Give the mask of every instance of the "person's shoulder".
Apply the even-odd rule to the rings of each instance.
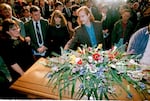
[[[139,38],[147,37],[147,34],[146,34],[148,30],[148,27],[146,26],[144,27],[143,27],[139,29],[135,32],[134,31],[133,37],[136,38],[134,37]]]
[[[19,19],[15,17],[12,17],[12,20],[14,20],[18,22],[18,23],[22,23],[24,22]]]
[[[43,18],[39,19],[44,22],[48,23],[48,20]]]
[[[100,24],[101,26],[102,22],[100,21],[96,20],[92,22],[95,24]]]
[[[82,25],[78,25],[80,26],[75,27],[75,31],[81,30],[82,29]]]
[[[95,20],[94,23],[101,23],[101,21],[97,20]]]
[[[28,20],[30,21],[24,23],[25,27],[26,26],[32,23],[32,20]]]
[[[147,32],[148,30],[148,26],[144,26],[146,27],[143,27],[137,30],[136,33],[143,34]]]
[[[20,20],[23,21],[25,20],[25,17],[21,17]]]
[[[121,22],[121,19],[117,20],[114,24],[114,26],[120,26]]]

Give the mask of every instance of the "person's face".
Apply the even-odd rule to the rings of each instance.
[[[63,11],[63,7],[64,6],[61,5],[57,6],[56,10],[58,10],[62,12]]]
[[[122,14],[122,18],[125,22],[126,21],[130,18],[130,12],[125,12]]]
[[[54,18],[56,26],[57,25],[61,24],[61,18],[56,16]]]
[[[10,30],[5,33],[9,34],[12,38],[18,38],[20,35],[20,30],[19,26],[15,26],[15,25],[11,28],[8,29]]]
[[[74,12],[72,14],[75,16],[77,16],[76,10],[71,12]]]
[[[90,14],[85,14],[87,13],[83,10],[81,10],[78,15],[79,19],[82,25],[83,24],[88,24],[90,21]]]
[[[30,17],[30,12],[26,10],[24,13],[24,17]]]
[[[68,7],[71,7],[72,3],[70,0],[67,4]]]
[[[44,0],[40,0],[40,5],[42,8],[45,4]]]
[[[7,18],[11,18],[12,16],[12,10],[10,9],[4,9],[6,10],[2,10],[1,15],[2,13],[2,16],[6,19]]]
[[[36,21],[40,20],[41,15],[40,11],[35,11],[37,12],[33,12],[32,11],[31,16],[34,21]]]
[[[102,13],[106,14],[108,10],[107,8],[103,8],[101,9]]]
[[[86,1],[86,6],[89,8],[93,6],[93,3],[89,1],[87,3]]]

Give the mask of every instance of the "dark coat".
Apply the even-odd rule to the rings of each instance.
[[[90,38],[87,31],[86,30],[85,26],[83,25],[80,26],[75,29],[75,33],[71,40],[67,41],[69,42],[67,43],[65,48],[69,49],[67,48],[73,49],[77,49],[78,46],[85,45],[86,43],[86,45],[91,47],[92,45],[90,39]],[[103,44],[103,48],[105,47],[102,31],[102,26],[100,22],[98,21],[94,21],[96,22],[92,22],[94,29],[97,42],[97,44],[103,43],[101,44]]]
[[[29,36],[31,39],[31,45],[32,49],[37,50],[38,47],[39,49],[39,46],[37,42],[36,35],[36,33],[34,29],[34,25],[32,20],[28,21],[30,22],[25,23],[25,26],[26,36]],[[43,37],[44,42],[45,41],[48,28],[48,21],[44,19],[41,19],[40,21],[41,25],[41,29]]]
[[[124,38],[123,36],[124,42],[122,43],[126,44],[124,43],[128,43],[130,38],[133,33],[133,29],[134,31],[133,27],[133,23],[129,20],[128,19],[127,25],[125,31],[123,29],[122,24],[122,20],[121,19],[117,21],[114,25],[114,26],[111,36],[112,45],[114,45],[114,44],[119,42],[119,41],[122,36],[123,31],[124,33]]]

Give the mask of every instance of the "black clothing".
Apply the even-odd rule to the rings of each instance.
[[[70,38],[70,35],[69,35],[67,27],[63,27],[57,28],[55,26],[51,26],[51,24],[48,29],[48,33],[46,39],[47,37],[46,42],[48,46],[47,46],[50,52],[54,52],[60,54],[61,54],[61,52],[60,47],[64,47],[67,42]]]
[[[34,62],[31,49],[29,45],[26,42],[19,39],[15,40],[6,38],[1,38],[0,41],[0,47],[3,47],[0,50],[0,55],[1,55],[9,70],[12,77],[13,81],[17,79],[19,76],[20,78],[20,75],[14,71],[11,67],[11,65],[15,64],[16,62],[25,72]]]
[[[77,17],[78,16],[73,16],[73,15],[67,20],[70,21],[72,23],[72,27],[73,29],[77,27],[78,26]]]

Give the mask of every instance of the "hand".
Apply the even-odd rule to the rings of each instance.
[[[41,48],[43,48],[43,51],[46,51],[48,48],[43,45]]]
[[[41,47],[37,49],[37,52],[42,53],[44,52],[42,47]]]
[[[29,43],[30,43],[31,39],[29,36],[27,37],[25,37],[25,41]]]

